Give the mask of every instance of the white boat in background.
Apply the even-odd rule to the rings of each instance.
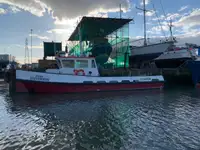
[[[133,64],[146,61],[152,60],[156,58],[162,54],[163,52],[167,51],[169,47],[174,43],[170,41],[171,42],[166,42],[154,44],[138,47],[132,47],[131,51],[131,55],[129,61],[130,59],[130,65]]]
[[[141,67],[143,62],[147,62],[152,60],[156,58],[164,52],[168,50],[168,48],[172,46],[174,44],[175,40],[176,39],[172,37],[172,32],[171,27],[172,29],[172,24],[169,25],[171,34],[171,36],[169,40],[162,41],[158,43],[153,44],[149,44],[147,43],[146,32],[146,12],[149,10],[146,10],[146,7],[145,0],[143,0],[143,4],[144,8],[143,9],[139,8],[138,9],[143,11],[144,19],[144,44],[141,46],[132,46],[131,49],[131,53],[129,58],[129,62],[131,67],[135,67],[139,68]]]
[[[155,60],[154,58],[155,65],[156,63],[157,68],[177,68],[187,63],[187,61],[193,60],[197,59],[198,53],[198,46],[194,44],[190,44],[186,43],[184,47],[175,47],[175,46],[167,51],[163,53],[158,57]]]

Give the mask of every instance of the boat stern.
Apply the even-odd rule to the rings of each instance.
[[[188,67],[188,69],[189,69],[192,75],[192,80],[195,86],[196,87],[200,87],[200,68],[199,70],[200,66],[200,61],[198,60],[196,61],[188,61],[188,65],[187,63]]]

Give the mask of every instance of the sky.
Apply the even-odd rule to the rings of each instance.
[[[141,11],[135,8],[137,7],[142,8],[142,0],[75,0],[0,0],[0,34],[1,32],[0,41],[0,54],[10,54],[16,57],[17,62],[23,63],[25,56],[25,39],[28,38],[28,44],[30,49],[31,36],[30,38],[31,29],[33,29],[32,39],[33,43],[32,58],[33,62],[37,62],[37,60],[43,58],[43,42],[51,41],[62,42],[63,46],[65,46],[66,42],[80,20],[82,16],[91,16],[119,18],[120,15],[119,10],[120,3],[122,7],[122,18],[131,18],[135,20],[130,24],[129,35],[132,40],[143,38],[143,15]],[[176,0],[176,2],[173,0],[146,0],[146,8],[150,10],[147,14],[147,37],[153,40],[165,37],[169,37],[169,20],[171,19],[173,23],[173,36],[175,36],[180,45],[186,42],[192,43],[200,45],[200,0]]]

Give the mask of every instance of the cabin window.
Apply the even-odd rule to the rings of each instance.
[[[66,68],[74,68],[74,60],[63,60],[62,63],[63,63],[63,67]]]
[[[61,68],[61,64],[60,60],[57,60],[57,65],[60,69]]]
[[[88,60],[76,60],[76,68],[88,68]]]
[[[95,62],[96,61],[92,60],[92,68],[96,68]]]

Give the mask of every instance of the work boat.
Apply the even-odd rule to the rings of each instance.
[[[112,76],[108,77],[104,77],[100,76],[95,59],[96,58],[90,57],[72,57],[74,56],[66,57],[56,56],[57,68],[48,69],[44,72],[38,72],[22,70],[16,70],[16,76],[12,75],[11,80],[9,81],[11,89],[18,93],[30,92],[37,93],[64,93],[87,92],[112,91],[119,90],[125,90],[148,89],[159,89],[163,88],[164,84],[164,79],[162,75],[156,76],[128,76],[116,77]]]

